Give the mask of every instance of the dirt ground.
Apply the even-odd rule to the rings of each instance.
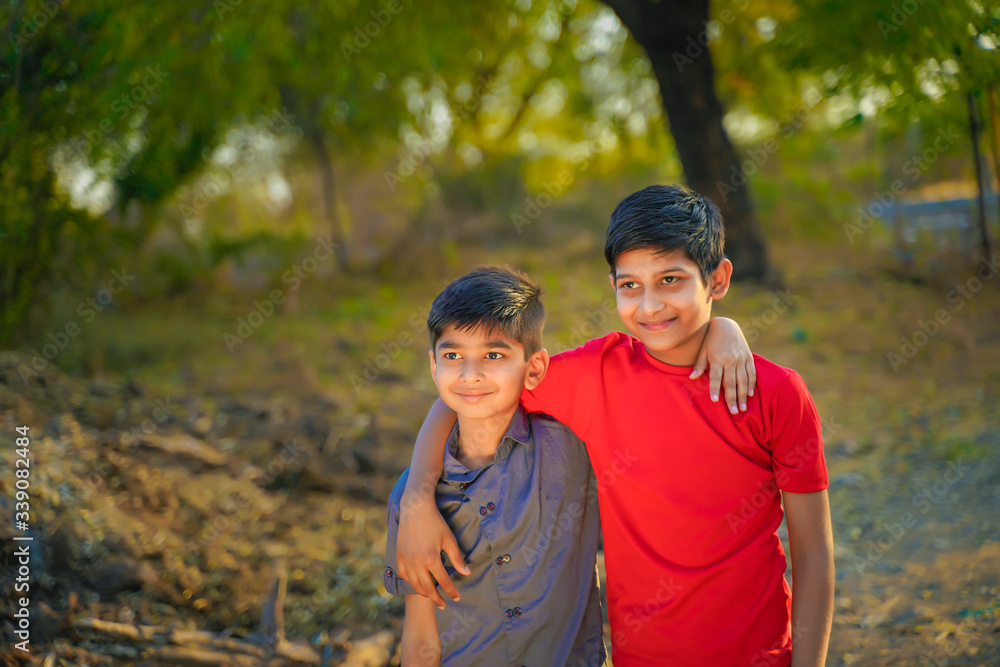
[[[286,632],[321,647],[324,640],[342,657],[350,653],[351,641],[387,628],[399,633],[399,608],[375,594],[384,499],[410,446],[403,436],[381,456],[369,458],[360,447],[308,452],[278,470],[267,457],[280,462],[280,442],[320,442],[331,428],[323,401],[284,403],[275,397],[190,397],[174,407],[167,426],[131,441],[114,423],[132,421],[125,415],[154,414],[157,404],[138,387],[89,384],[49,371],[44,385],[25,389],[12,375],[21,359],[5,354],[2,427],[7,434],[20,422],[32,424],[36,502],[45,503],[34,530],[39,556],[35,564],[33,664],[52,654],[56,664],[109,664],[131,662],[101,658],[103,639],[76,629],[52,627],[74,590],[81,600],[77,616],[158,624],[171,623],[217,631],[236,626],[252,629],[259,620],[266,576],[282,557],[291,569]],[[1000,548],[996,510],[1000,503],[1000,455],[981,460],[940,461],[904,454],[881,463],[906,472],[874,484],[862,471],[833,474],[831,488],[837,536],[837,597],[830,665],[1000,665]],[[828,453],[831,469],[860,454],[835,445]],[[352,587],[364,599],[349,614],[336,618]],[[236,451],[225,443],[236,435],[259,446]],[[5,561],[11,563],[11,528],[6,523]],[[12,605],[5,602],[5,633],[10,637]],[[6,652],[6,665],[22,662],[16,652]],[[11,497],[10,480],[4,480],[6,500]]]

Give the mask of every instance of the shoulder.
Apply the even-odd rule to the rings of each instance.
[[[602,356],[611,351],[619,349],[632,349],[638,339],[619,331],[613,331],[601,337],[592,339],[577,347],[552,355],[552,360],[578,356]]]
[[[602,363],[608,360],[630,360],[642,353],[641,341],[631,335],[617,331],[613,331],[600,338],[594,338],[575,348],[555,354],[551,357],[553,365],[564,365],[568,363]]]
[[[767,401],[799,395],[809,395],[805,382],[799,373],[793,369],[781,366],[757,354],[753,354],[757,378],[757,384],[758,392],[763,400]]]
[[[529,414],[534,449],[537,460],[545,462],[544,465],[555,465],[562,468],[562,475],[584,475],[590,470],[590,461],[585,443],[565,424],[548,415],[542,414]]]
[[[569,445],[573,446],[582,445],[582,442],[568,426],[549,415],[538,413],[528,413],[528,418],[536,445],[542,442],[545,446],[556,445]]]

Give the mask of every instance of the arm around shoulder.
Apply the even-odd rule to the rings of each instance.
[[[440,556],[442,549],[447,554],[453,566],[465,575],[470,573],[453,535],[440,513],[435,502],[435,487],[443,468],[445,444],[456,419],[455,413],[438,397],[419,433],[412,458],[410,471],[401,503],[399,531],[396,549],[398,573],[418,592],[427,597],[437,606],[444,609],[445,603],[437,589],[435,582],[454,600],[460,599],[459,593],[444,568]]]
[[[431,601],[419,595],[405,595],[405,612],[403,634],[401,647],[402,667],[439,667],[441,663],[441,645],[437,627],[435,608]]]

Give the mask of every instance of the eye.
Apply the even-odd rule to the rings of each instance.
[[[619,286],[620,289],[630,290],[636,288],[636,283],[633,281],[623,281]]]
[[[453,352],[447,352],[442,355],[444,359],[451,360],[455,360],[459,358],[457,353]]]
[[[676,276],[665,276],[663,279],[664,283],[669,285],[675,283],[680,279]]]
[[[504,358],[503,354],[499,352],[491,352],[487,353],[487,358],[491,360],[499,360]]]

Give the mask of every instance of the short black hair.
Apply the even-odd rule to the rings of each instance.
[[[629,195],[620,202],[611,215],[606,237],[605,256],[614,275],[618,257],[631,250],[646,248],[663,253],[681,249],[699,266],[703,279],[706,283],[724,257],[724,224],[719,210],[713,202],[691,189],[682,185],[652,185]]]
[[[499,332],[515,340],[523,346],[526,360],[541,348],[542,337],[545,315],[541,299],[541,288],[522,273],[508,266],[488,266],[482,265],[450,283],[434,300],[427,321],[432,350],[445,330],[451,325],[460,330],[472,330],[484,326],[486,333]]]

